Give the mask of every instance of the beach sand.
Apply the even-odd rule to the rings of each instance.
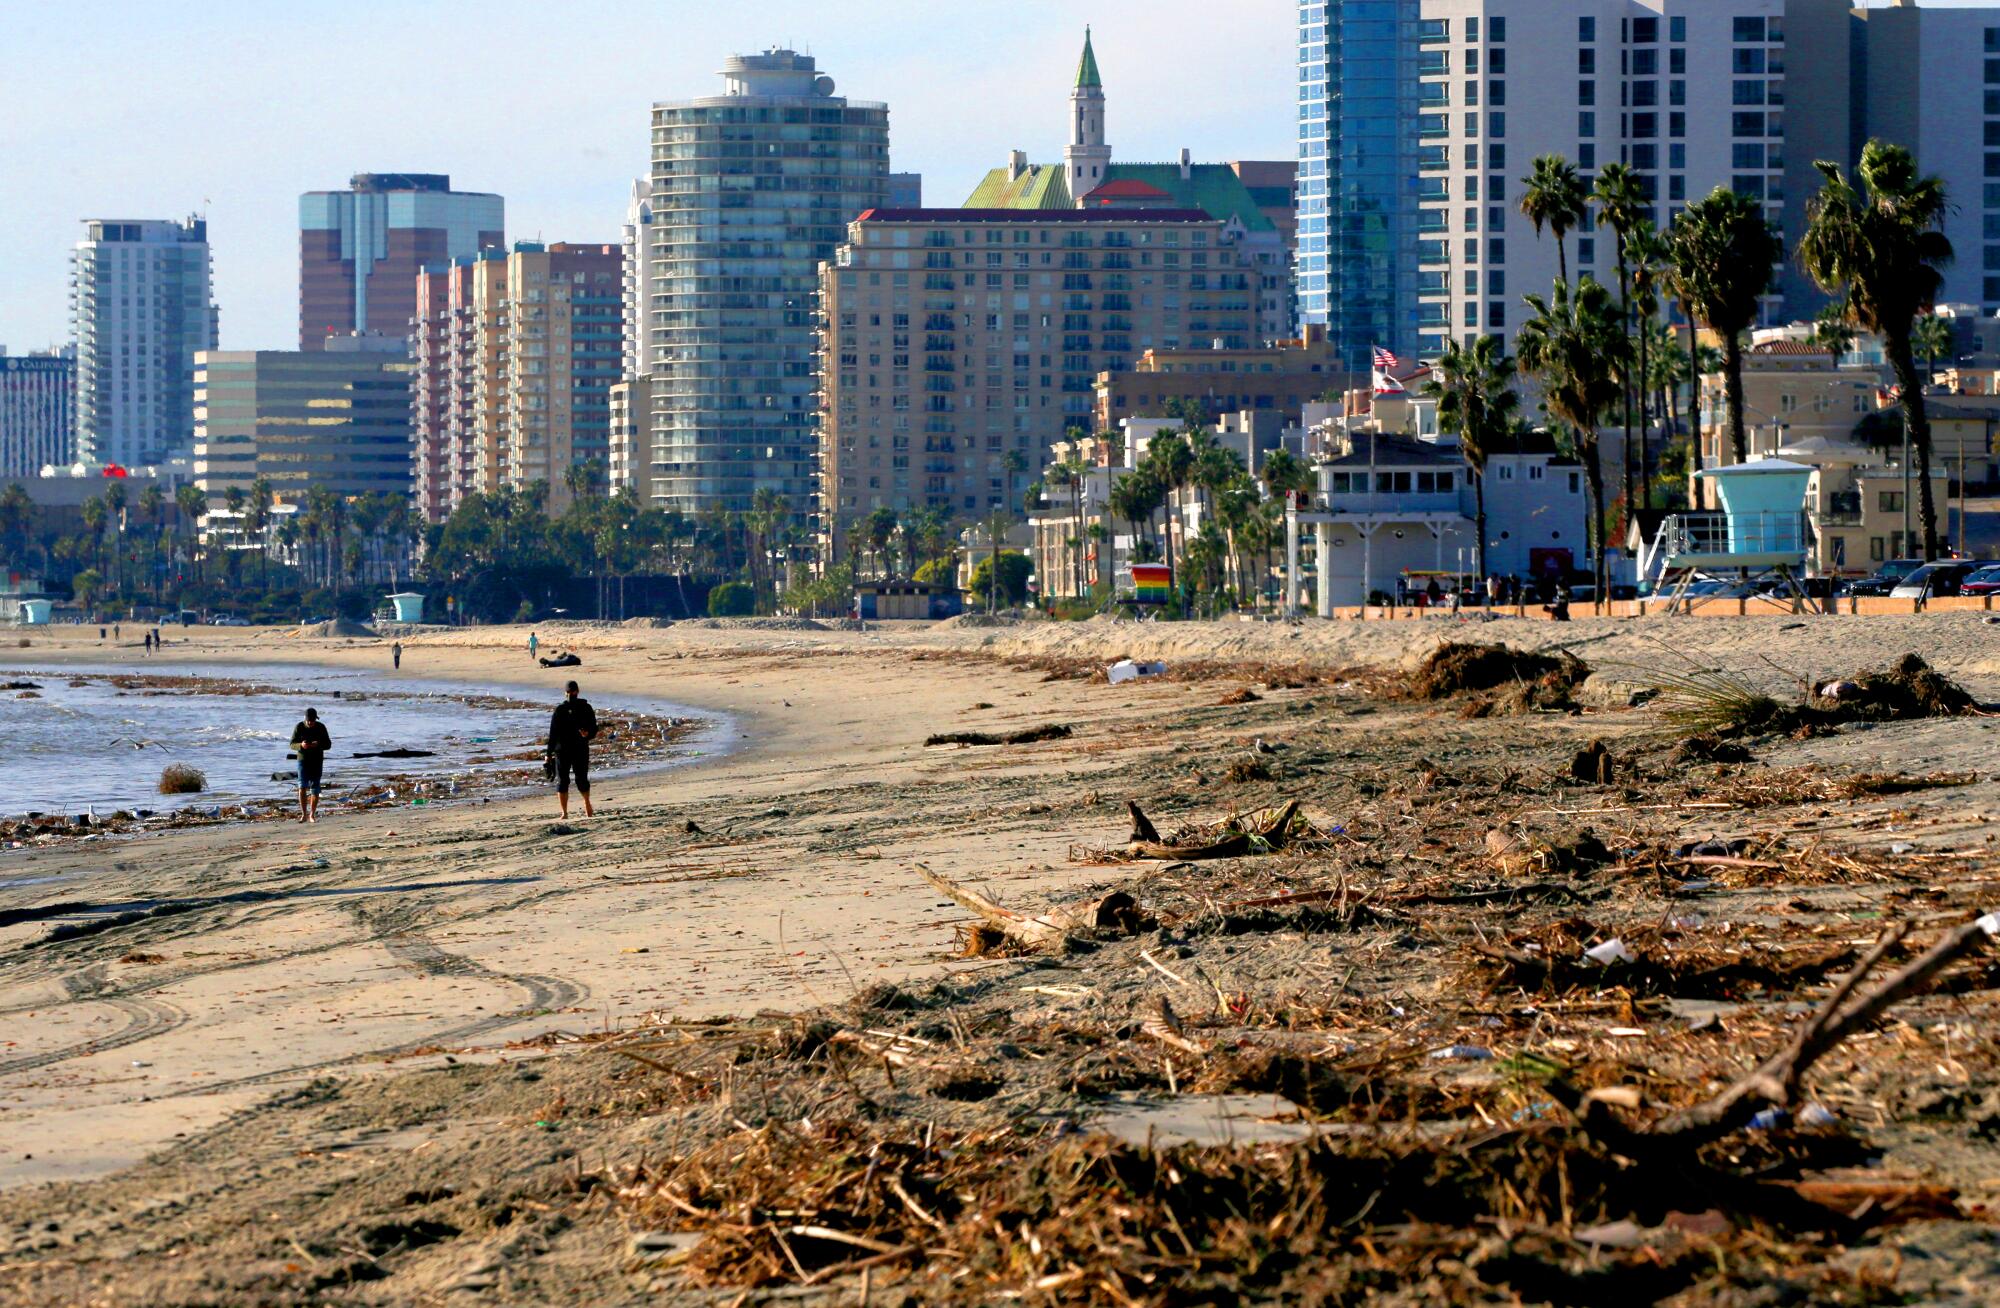
[[[228,1149],[364,1150],[394,1166],[400,1132],[518,1131],[539,1089],[484,1081],[456,1101],[414,1071],[542,1058],[555,1034],[831,1005],[868,986],[1021,965],[953,958],[963,910],[944,904],[913,870],[919,864],[1015,903],[1071,898],[1121,883],[1127,871],[1074,860],[1073,846],[1122,843],[1125,797],[1142,777],[1172,817],[1216,819],[1243,798],[1188,772],[1187,751],[1239,749],[1291,711],[1278,691],[1255,714],[1214,708],[1229,679],[1167,679],[1112,687],[1066,674],[1124,656],[1230,668],[1283,685],[1281,670],[1407,665],[1445,639],[1503,640],[1524,648],[1572,648],[1596,666],[1608,693],[1694,659],[1770,683],[1851,672],[1915,651],[1989,701],[2000,699],[2000,630],[1970,613],[1923,617],[1275,624],[886,625],[863,633],[795,627],[540,627],[542,650],[576,649],[581,670],[541,670],[527,659],[525,628],[478,628],[404,637],[403,677],[448,679],[555,699],[568,676],[593,689],[659,696],[726,719],[715,757],[640,776],[601,779],[598,818],[558,824],[553,796],[329,815],[315,828],[246,823],[0,856],[0,911],[78,899],[95,907],[56,921],[101,924],[131,906],[170,901],[177,911],[48,944],[49,920],[0,928],[0,1189],[69,1197],[101,1226],[154,1193],[213,1183],[202,1134],[228,1122]],[[1886,832],[1877,807],[1821,813],[1827,839],[1964,846],[2000,807],[2000,728],[1954,719],[1779,745],[1767,762],[1854,771],[1872,764],[1981,773]],[[387,643],[198,628],[172,631],[163,656],[116,650],[138,667],[293,660],[390,672]],[[1424,721],[1426,759],[1543,760],[1600,732],[1638,732],[1635,713],[1529,722]],[[357,1079],[382,1087],[346,1142],[287,1137],[275,1105],[312,1102]],[[924,747],[932,732],[1016,730],[1072,723],[1075,738],[1000,750]],[[0,651],[0,667],[108,657],[91,629],[34,635],[31,649]],[[1340,773],[1409,760],[1361,719]],[[157,1153],[142,1183],[42,1189],[107,1176]],[[1698,836],[1714,815],[1693,813],[1683,826]]]

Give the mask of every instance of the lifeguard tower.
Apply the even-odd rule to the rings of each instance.
[[[426,598],[423,594],[406,592],[388,595],[384,598],[392,607],[395,621],[404,624],[421,624],[424,620],[424,607]]]
[[[1790,612],[1800,611],[1806,596],[1802,585],[1813,534],[1805,504],[1814,466],[1769,458],[1704,470],[1695,475],[1712,483],[1722,510],[1676,514],[1666,518],[1654,543],[1642,561],[1641,576],[1653,578],[1668,595],[1667,613],[1688,612],[1705,599],[1697,583],[1712,581],[1747,587],[1749,593],[1737,592],[1743,598],[1757,598]]]

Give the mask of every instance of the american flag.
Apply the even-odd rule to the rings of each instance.
[[[1375,369],[1392,370],[1401,367],[1401,360],[1393,353],[1379,346],[1373,347],[1373,361]]]

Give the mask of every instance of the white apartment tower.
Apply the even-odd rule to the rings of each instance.
[[[218,312],[211,293],[211,265],[205,219],[181,220],[89,220],[72,256],[72,323],[77,355],[76,458],[83,463],[143,466],[191,455],[194,441],[194,356],[218,345]]]

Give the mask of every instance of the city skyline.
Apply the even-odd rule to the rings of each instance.
[[[1269,158],[1293,156],[1292,4],[1271,0],[1230,7],[1106,0],[1084,11],[1040,0],[960,16],[905,0],[880,0],[844,17],[792,2],[764,5],[756,17],[648,12],[636,4],[600,4],[575,30],[582,77],[499,81],[473,73],[524,40],[561,50],[564,36],[525,4],[423,6],[418,14],[380,0],[348,6],[338,24],[222,0],[192,17],[134,4],[109,5],[97,44],[81,49],[50,14],[17,18],[9,36],[33,75],[0,88],[0,106],[16,129],[16,168],[37,179],[36,202],[20,207],[17,239],[0,252],[0,342],[19,352],[66,342],[67,255],[86,216],[165,218],[203,212],[211,225],[224,349],[287,348],[297,340],[297,206],[302,192],[340,188],[354,172],[405,170],[450,173],[456,186],[506,197],[509,240],[616,241],[632,180],[646,171],[647,117],[655,101],[710,94],[724,58],[790,42],[833,69],[842,93],[890,104],[892,167],[925,174],[926,197],[954,204],[1011,148],[1052,156],[1065,140],[1059,91],[1072,80],[1084,22],[1094,24],[1104,73],[1119,103],[1117,143],[1122,159]],[[127,132],[78,128],[69,107],[80,94],[94,105],[90,122],[130,124]],[[242,71],[226,88],[185,76],[204,65]],[[355,39],[370,21],[395,24],[397,45]],[[586,41],[611,25],[618,42]],[[278,56],[311,49],[310,62]],[[1264,65],[1271,77],[1240,76]],[[97,153],[79,163],[79,143]]]

